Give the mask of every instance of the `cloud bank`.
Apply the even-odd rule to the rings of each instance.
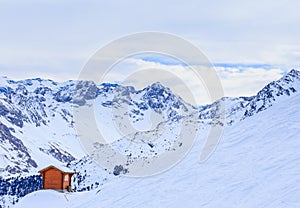
[[[150,59],[144,59],[128,58],[119,63],[112,68],[104,79],[107,82],[113,82],[126,85],[131,85],[138,89],[141,89],[157,81],[158,81],[170,88],[184,99],[190,102],[192,101],[186,96],[186,88],[181,85],[184,85],[190,89],[196,101],[196,104],[204,104],[211,103],[212,101],[206,88],[201,79],[205,79],[205,77],[201,78],[197,77],[192,69],[188,66],[176,63],[167,58],[167,65],[165,59],[161,64],[159,59],[155,59],[155,62],[150,60],[154,60],[152,56]],[[250,96],[254,95],[267,84],[272,81],[279,79],[286,71],[276,67],[255,65],[251,66],[247,65],[229,64],[216,64],[216,66],[208,70],[216,70],[222,84],[224,92],[224,96],[231,97],[246,96]],[[179,79],[183,82],[176,82],[176,79]]]

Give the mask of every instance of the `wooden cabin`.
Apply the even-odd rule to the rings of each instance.
[[[43,178],[43,189],[63,190],[67,190],[70,191],[71,189],[71,177],[76,173],[71,170],[70,170],[65,167],[59,167],[59,168],[52,165],[49,166],[39,171]]]

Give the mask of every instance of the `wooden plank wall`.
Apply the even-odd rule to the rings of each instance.
[[[62,187],[63,175],[61,171],[60,171],[56,169],[52,168],[46,171],[45,170],[44,177],[44,189],[62,189]]]

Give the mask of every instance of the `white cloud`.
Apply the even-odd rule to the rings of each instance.
[[[114,66],[104,79],[107,82],[116,82],[121,83],[124,85],[131,85],[138,89],[141,89],[155,82],[159,82],[164,85],[168,87],[173,91],[189,102],[194,103],[206,103],[210,100],[205,88],[201,81],[195,74],[192,70],[180,65],[165,65],[160,63],[154,62],[145,61],[138,59],[130,58],[125,60]]]
[[[105,80],[108,82],[116,82],[116,81],[125,85],[130,85],[134,86],[138,89],[141,89],[159,80],[163,84],[169,87],[187,101],[192,102],[190,91],[197,104],[203,104],[212,102],[210,95],[202,80],[197,77],[195,73],[191,69],[186,66],[178,65],[165,65],[160,63],[131,58],[130,59],[126,59],[115,66],[107,75]],[[273,68],[269,66],[265,68],[257,66],[253,67],[240,65],[234,65],[225,67],[219,66],[215,68],[224,90],[224,96],[232,97],[245,96],[251,96],[255,94],[267,84],[272,81],[279,79],[285,71],[279,68]]]
[[[266,69],[264,68],[256,68],[246,67],[241,69],[232,67],[216,67],[218,73],[220,77],[226,96],[230,97],[247,96],[251,96],[256,94],[260,90],[267,84],[272,81],[279,79],[283,74],[284,70],[277,68]]]
[[[14,0],[1,2],[0,11],[0,23],[1,27],[0,40],[0,65],[5,67],[1,69],[3,74],[10,72],[4,68],[13,68],[20,74],[24,73],[22,67],[35,68],[39,62],[39,68],[45,68],[49,71],[58,69],[72,74],[74,69],[79,72],[83,64],[97,49],[115,39],[134,32],[151,31],[161,31],[175,34],[193,42],[214,62],[241,63],[266,63],[274,65],[284,65],[286,69],[299,67],[300,51],[300,14],[298,10],[300,2],[296,0],[284,1],[259,0],[245,2],[236,0],[222,1],[215,0],[209,1],[189,0],[184,3],[176,0],[168,1],[155,1],[143,2],[135,0],[129,1],[96,1],[90,0],[86,2],[74,1],[43,1],[31,0],[24,3]],[[40,71],[36,69],[37,77]],[[22,76],[27,77],[26,73]]]

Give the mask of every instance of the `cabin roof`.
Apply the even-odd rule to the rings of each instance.
[[[54,168],[61,171],[61,172],[70,174],[74,174],[76,173],[72,170],[64,166],[58,165],[53,166],[55,165],[53,165],[49,165],[51,166],[48,166],[40,170],[39,173],[42,173],[52,168]]]

